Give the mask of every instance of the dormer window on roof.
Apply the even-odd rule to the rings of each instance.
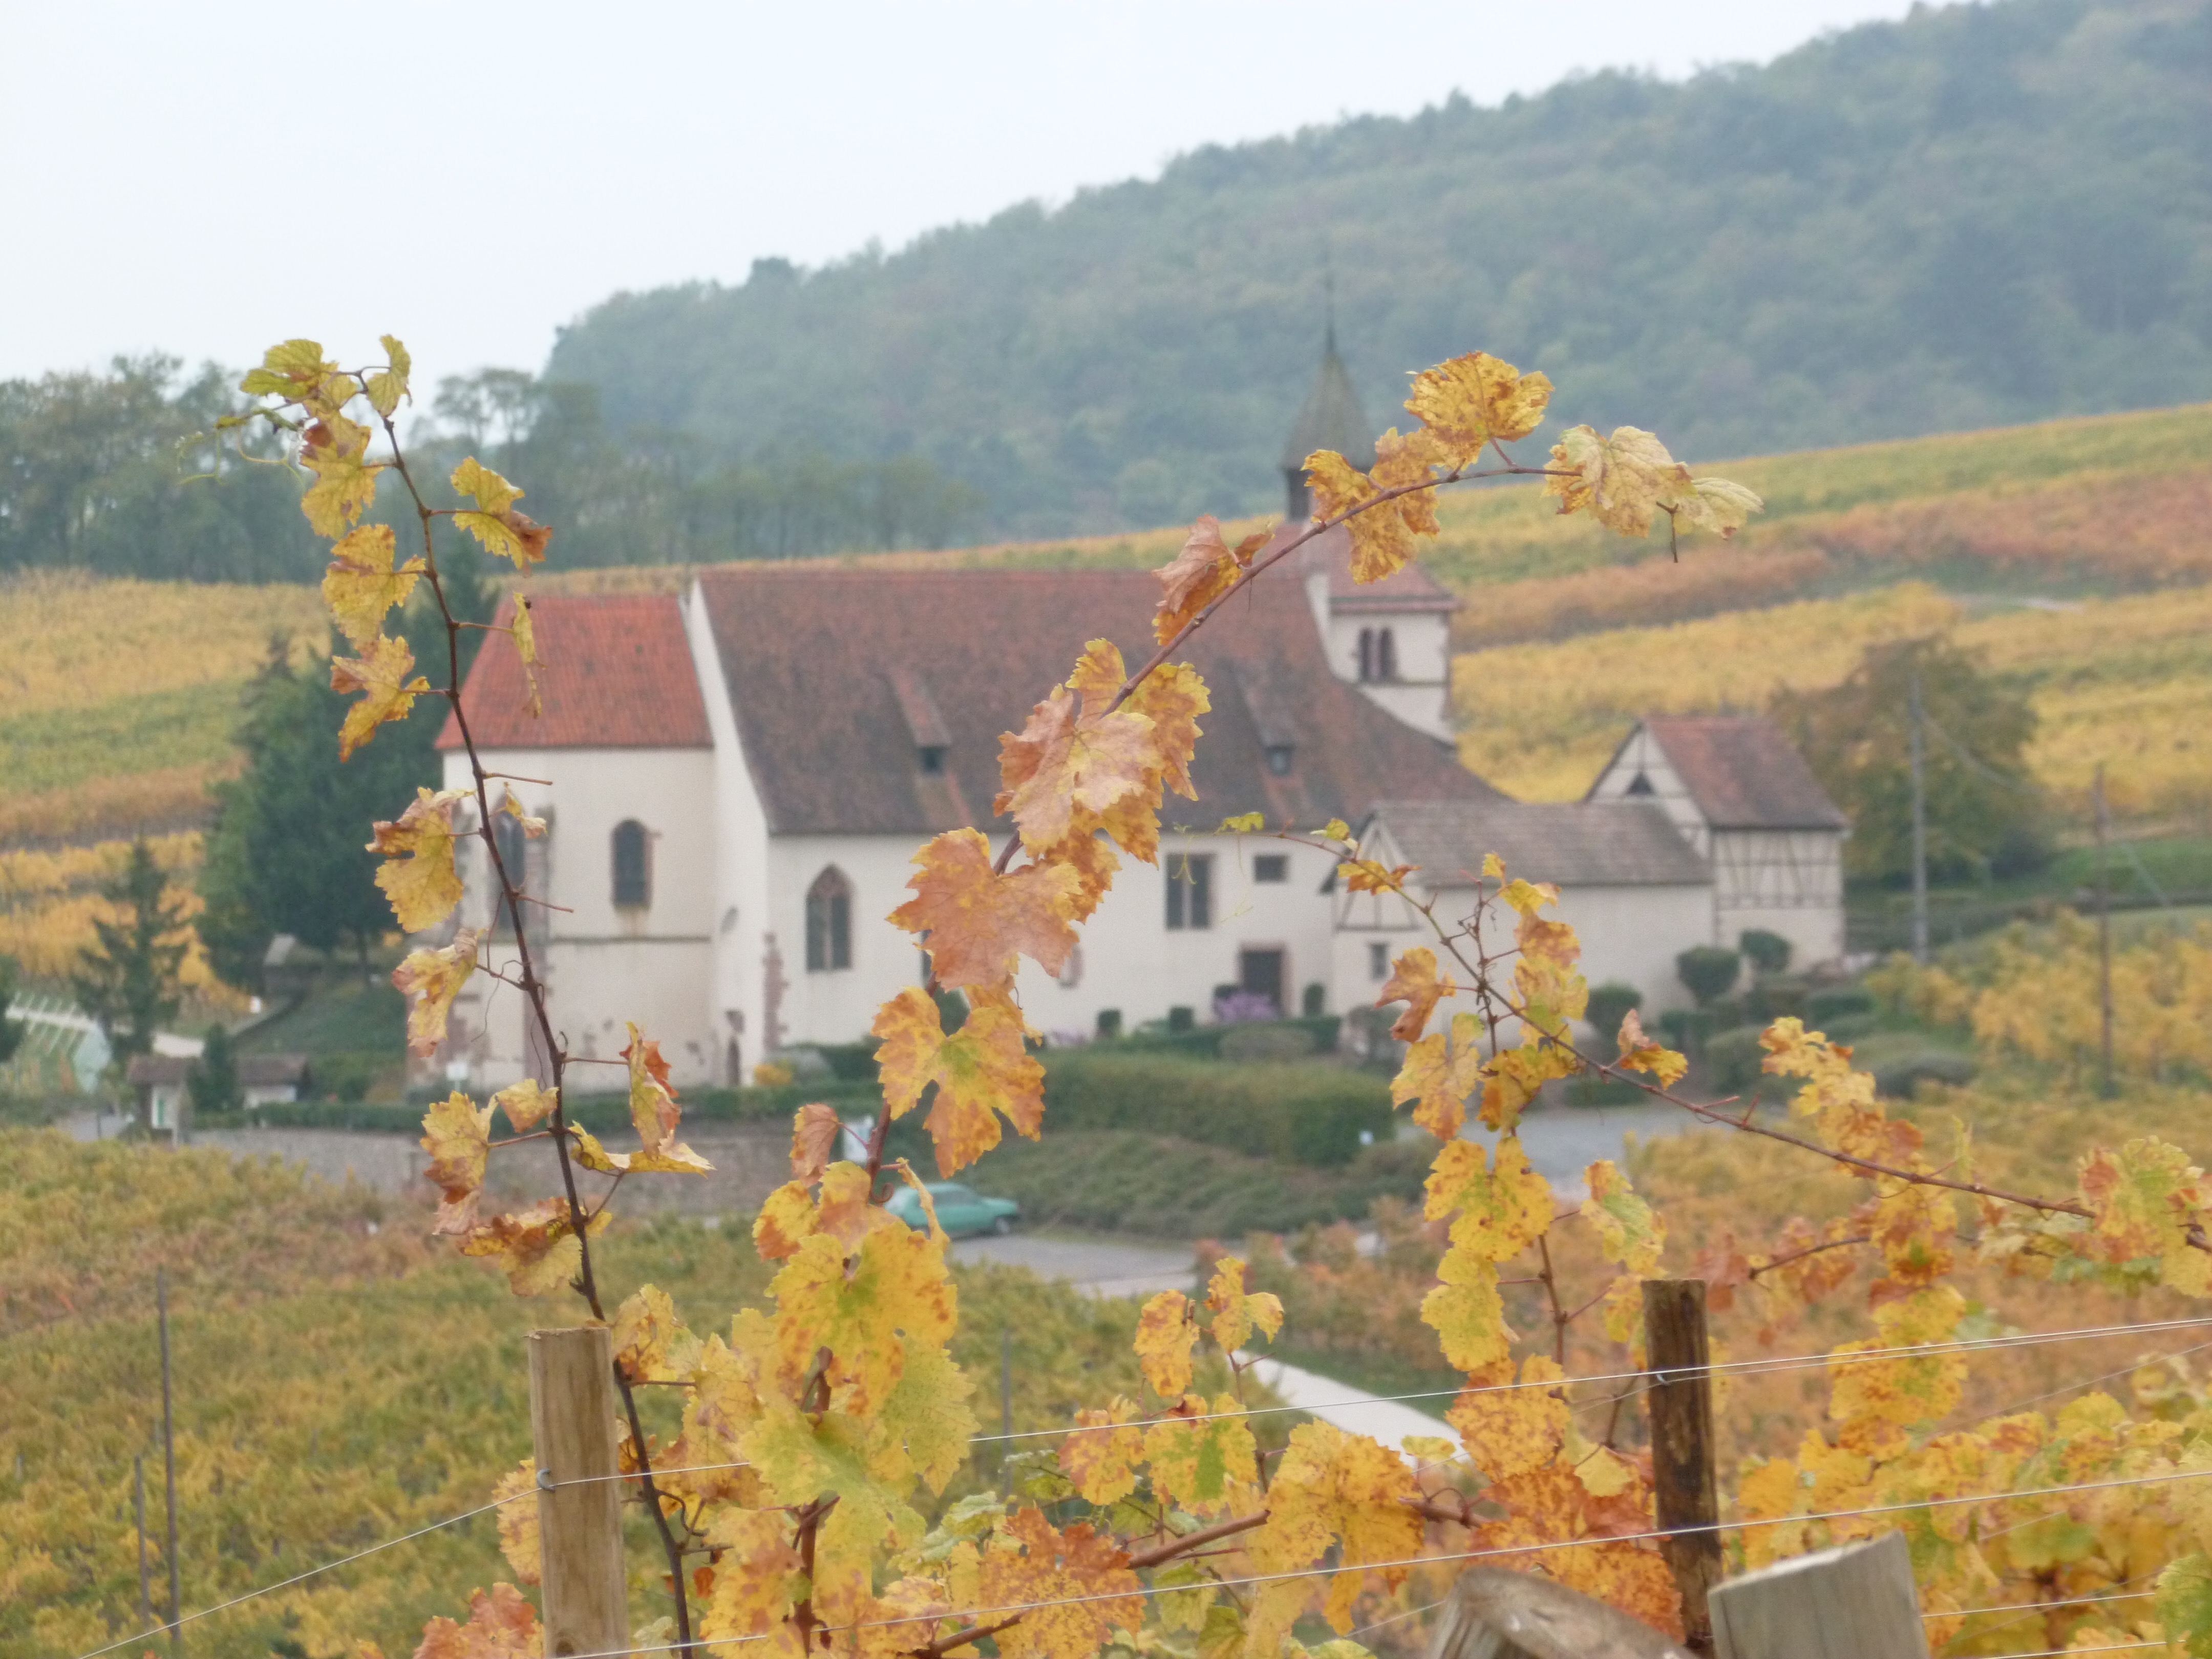
[[[1296,752],[1295,744],[1286,742],[1266,744],[1264,750],[1267,766],[1272,775],[1288,776],[1294,770]]]
[[[1648,797],[1656,794],[1655,787],[1647,773],[1639,769],[1626,787],[1623,793],[1627,796],[1637,797]]]
[[[923,744],[917,747],[917,757],[920,770],[926,775],[941,775],[945,770],[947,746],[940,744]]]

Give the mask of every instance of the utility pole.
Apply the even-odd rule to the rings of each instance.
[[[2109,836],[2109,814],[2105,787],[2104,765],[2098,763],[2093,787],[2096,839],[2095,873],[2098,927],[2100,1009],[2100,1087],[2103,1097],[2112,1098],[2116,1091],[2114,1074],[2114,1010],[2112,989],[2107,852]]]
[[[166,1285],[166,1266],[157,1267],[157,1305],[162,1395],[162,1417],[167,1512],[167,1560],[168,1580],[168,1625],[172,1659],[181,1659],[179,1566],[178,1558],[178,1510],[173,1431],[173,1403],[170,1338]]]
[[[1909,736],[1912,881],[1911,952],[1915,963],[1926,963],[1929,952],[1927,876],[1923,716],[1920,676],[1916,670],[1910,682],[1909,704],[1910,718]]]

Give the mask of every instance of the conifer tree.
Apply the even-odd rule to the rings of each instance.
[[[135,840],[125,869],[101,889],[103,898],[122,913],[119,918],[95,921],[96,945],[84,951],[71,983],[78,1004],[100,1027],[118,1064],[152,1051],[155,1032],[179,1007],[179,972],[187,948],[182,900],[170,896],[167,878],[156,862],[144,838]]]

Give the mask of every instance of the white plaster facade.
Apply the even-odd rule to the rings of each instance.
[[[1794,967],[1812,967],[1836,961],[1845,951],[1842,846],[1849,827],[1770,722],[1751,718],[1694,717],[1640,722],[1592,786],[1586,799],[1593,802],[1649,801],[1662,808],[1713,872],[1709,943],[1735,949],[1743,932],[1759,928],[1790,940]]]

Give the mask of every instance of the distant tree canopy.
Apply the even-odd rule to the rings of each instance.
[[[1975,880],[2026,872],[2047,860],[2042,807],[2027,767],[2025,750],[2035,731],[2035,715],[2024,696],[1988,673],[1978,657],[1941,638],[1870,647],[1858,668],[1841,684],[1822,691],[1784,694],[1774,705],[1826,788],[1854,823],[1844,854],[1850,875],[1888,884],[1909,880],[1911,866],[1910,754],[1912,686],[1917,680],[1924,724],[1923,762],[1929,871],[1936,880]]]
[[[1033,204],[814,271],[764,259],[741,286],[694,285],[611,298],[559,337],[548,374],[599,389],[614,432],[682,434],[714,458],[811,444],[838,458],[911,453],[989,496],[988,533],[1047,536],[1186,520],[1198,511],[1272,510],[1280,500],[1277,457],[1318,358],[1325,263],[1334,266],[1339,336],[1376,430],[1398,418],[1406,368],[1477,346],[1551,374],[1572,420],[1656,422],[1676,454],[1703,459],[2207,398],[2212,382],[2212,7],[2106,0],[2008,0],[1934,8],[1821,39],[1762,69],[1717,69],[1679,85],[1608,72],[1486,110],[1458,98],[1409,119],[1360,118],[1270,142],[1203,149],[1171,162],[1158,179],[1088,190],[1051,212]]]
[[[696,562],[945,544],[977,527],[983,497],[914,456],[841,461],[816,447],[767,446],[757,454],[714,453],[695,437],[640,428],[618,441],[601,422],[592,388],[544,382],[520,370],[494,369],[443,382],[431,410],[435,424],[416,442],[435,495],[450,465],[468,453],[532,482],[532,513],[557,526],[568,564]],[[327,559],[298,514],[299,484],[264,436],[216,444],[215,422],[236,406],[236,374],[207,366],[186,379],[172,359],[118,360],[106,374],[76,374],[0,383],[0,570],[58,567],[113,576],[257,582],[316,580]]]
[[[299,486],[281,466],[254,465],[203,438],[240,402],[232,390],[235,378],[209,368],[182,379],[174,359],[117,359],[106,374],[74,374],[0,382],[0,571],[51,566],[111,575],[251,582],[303,578],[319,561],[313,538],[299,515]],[[187,487],[179,481],[192,472],[211,475]]]
[[[363,953],[392,927],[391,908],[373,879],[380,860],[367,849],[363,824],[397,816],[416,787],[434,785],[439,771],[434,744],[447,708],[443,698],[422,698],[405,721],[385,727],[347,763],[339,763],[335,737],[346,704],[319,663],[295,672],[280,648],[247,690],[240,734],[246,767],[240,777],[216,786],[217,812],[198,886],[205,906],[195,922],[216,974],[239,988],[258,991],[265,949],[275,934],[289,933],[318,950],[349,948]],[[410,612],[408,633],[419,659],[434,648],[420,612]],[[431,663],[442,663],[444,641],[438,640]]]

